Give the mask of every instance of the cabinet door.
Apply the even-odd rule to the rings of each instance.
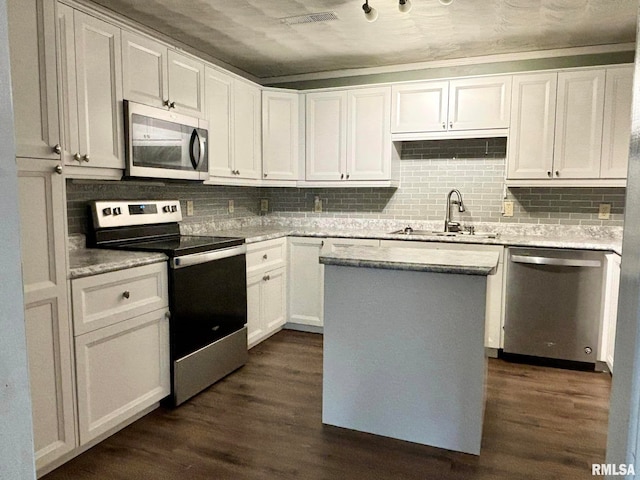
[[[209,126],[209,172],[211,176],[219,176],[228,177],[232,176],[232,144],[231,115],[233,84],[233,78],[209,67],[205,67],[205,84],[206,116]]]
[[[14,119],[17,156],[50,159],[60,159],[60,140],[57,79],[56,72],[55,17],[56,2],[49,0],[11,0],[7,2]]]
[[[336,92],[310,93],[306,95],[306,180],[344,180],[346,166],[347,132],[346,124],[347,116],[347,91]]]
[[[604,100],[605,70],[590,70],[575,72],[562,72],[558,74],[558,91],[556,116],[553,177],[562,179],[569,178],[598,178],[600,173],[600,160],[601,156]]]
[[[448,81],[442,82],[430,82],[405,85],[392,85],[392,112],[391,129],[392,133],[439,131],[447,131]]]
[[[348,91],[348,143],[347,165],[345,176],[346,180],[389,180],[391,176],[391,142],[390,123],[391,91],[389,87],[363,89]]]
[[[233,164],[238,178],[255,179],[260,178],[262,169],[261,146],[261,93],[259,87],[237,80],[234,82],[233,103],[233,122],[232,126],[234,146],[233,151]]]
[[[511,93],[511,75],[502,77],[492,77],[455,80],[450,81],[449,96],[448,125],[450,130],[459,130],[509,128]]]
[[[289,306],[288,321],[292,323],[315,326],[323,326],[324,280],[324,266],[319,263],[319,255],[324,243],[322,239],[315,238],[289,237],[289,260],[288,264],[289,272]]]
[[[507,165],[507,179],[544,179],[552,177],[553,159],[557,78],[557,73],[517,75],[513,77],[511,119],[508,144]]]
[[[19,204],[21,220],[21,240],[25,302],[25,321],[30,377],[30,385],[33,413],[36,467],[40,469],[76,447],[71,337],[71,330],[67,302],[65,229],[65,217],[64,183],[61,175],[54,173],[57,162],[18,158]]]
[[[605,262],[606,267],[605,271],[603,304],[600,334],[600,341],[598,351],[598,361],[602,361],[606,363],[610,371],[613,372],[615,341],[620,281],[620,256],[614,253],[605,254],[606,261]]]
[[[120,424],[139,412],[159,401],[170,393],[169,352],[169,322],[167,316],[168,309],[161,309],[79,336],[75,338],[80,443],[84,444]]]
[[[263,152],[263,178],[267,180],[298,180],[298,159],[299,95],[294,93],[262,91],[262,130]]]
[[[167,47],[148,38],[123,30],[122,35],[122,58],[123,90],[125,99],[156,107],[164,107],[164,101],[168,101]]]
[[[87,166],[124,169],[124,162],[122,132],[123,115],[122,110],[122,85],[120,29],[112,25],[75,10],[74,15],[75,39],[79,152]]]
[[[618,68],[607,68],[606,73],[605,100],[602,151],[600,178],[626,178],[629,153],[629,146],[631,127],[631,113],[633,78],[633,67],[622,67]]]
[[[247,336],[248,348],[252,348],[265,336],[265,332],[261,309],[262,297],[262,292],[263,274],[259,274],[247,278]]]
[[[286,278],[285,267],[270,271],[267,274],[262,286],[262,315],[264,327],[268,333],[272,333],[285,324],[286,318]]]
[[[198,117],[204,117],[204,63],[201,62],[172,50],[168,50],[168,71],[169,93],[169,100],[177,112]]]

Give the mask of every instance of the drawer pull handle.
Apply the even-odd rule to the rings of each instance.
[[[263,260],[267,260],[268,259],[268,255],[266,254],[263,255]]]
[[[130,292],[128,291],[124,291],[122,294],[123,298],[128,299],[130,298]]]

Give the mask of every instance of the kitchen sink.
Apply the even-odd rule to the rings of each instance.
[[[401,234],[409,236],[416,235],[434,236],[453,237],[457,237],[466,236],[484,238],[496,238],[500,235],[496,233],[481,232],[483,233],[474,232],[472,233],[467,231],[451,232],[438,231],[424,230],[415,230],[410,227],[390,232],[390,234]]]

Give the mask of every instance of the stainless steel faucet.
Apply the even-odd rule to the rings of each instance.
[[[460,232],[460,222],[451,221],[451,204],[458,205],[458,212],[462,213],[466,210],[463,203],[462,196],[459,190],[453,188],[447,195],[445,220],[444,227],[445,232]],[[458,200],[450,200],[453,193],[457,194]]]

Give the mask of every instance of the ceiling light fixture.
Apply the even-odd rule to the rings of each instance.
[[[410,0],[399,0],[399,4],[398,7],[400,12],[403,13],[408,13],[412,8],[412,4]]]
[[[365,2],[362,6],[366,19],[370,22],[374,22],[377,19],[378,15],[378,11],[374,8],[370,6],[369,7],[368,0],[365,0]]]

